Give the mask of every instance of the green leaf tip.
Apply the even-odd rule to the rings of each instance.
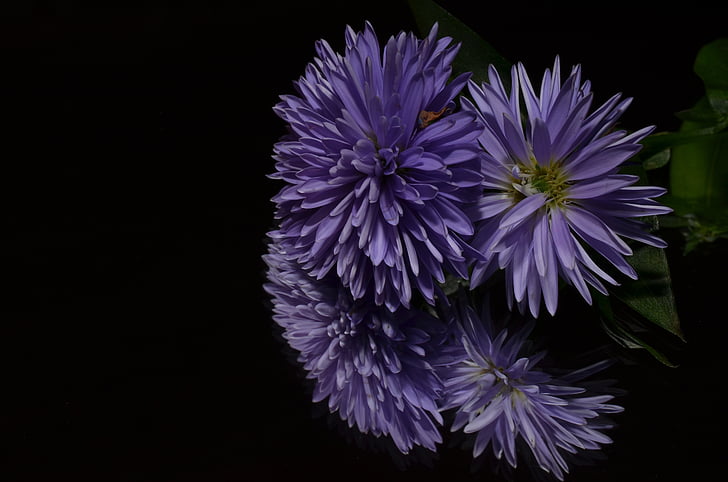
[[[645,245],[635,248],[633,254],[628,260],[630,264],[638,274],[639,278],[612,290],[613,295],[648,321],[660,327],[684,341],[685,339],[680,326],[680,322],[672,289],[672,283],[667,259],[663,249]]]
[[[407,0],[415,20],[417,27],[422,35],[426,35],[434,24],[438,23],[438,30],[441,35],[452,37],[455,41],[461,44],[459,52],[453,63],[453,70],[457,73],[472,72],[472,80],[478,83],[487,80],[488,65],[493,65],[502,75],[510,70],[512,64],[499,54],[494,48],[472,29],[432,0]]]

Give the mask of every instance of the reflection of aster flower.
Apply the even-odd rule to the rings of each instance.
[[[490,259],[475,264],[471,279],[472,286],[479,284],[498,268],[505,268],[509,300],[515,299],[521,308],[529,307],[532,314],[537,317],[542,297],[549,312],[554,315],[557,305],[559,277],[575,287],[587,302],[591,302],[588,284],[606,294],[602,280],[612,284],[618,282],[595,263],[587,248],[600,255],[625,275],[634,279],[638,276],[624,258],[633,252],[622,238],[628,238],[659,247],[666,246],[661,239],[646,233],[645,224],[634,218],[667,213],[671,210],[650,199],[665,193],[663,188],[634,186],[638,176],[617,173],[618,169],[641,148],[639,141],[653,130],[650,126],[628,135],[622,130],[611,130],[632,99],[620,100],[620,95],[614,96],[592,113],[588,114],[592,100],[589,82],[581,83],[581,70],[577,65],[562,85],[560,77],[560,66],[557,58],[552,72],[547,70],[537,95],[522,65],[512,68],[512,89],[508,96],[495,69],[490,68],[488,85],[469,84],[474,103],[463,107],[478,112],[487,129],[479,139],[485,153],[484,167],[484,194],[479,205],[472,213],[477,232],[472,244]],[[521,117],[521,92],[525,106],[526,119]]]
[[[443,423],[435,402],[440,397],[441,383],[429,361],[434,335],[442,331],[443,324],[426,313],[402,308],[393,313],[386,309],[362,300],[354,300],[336,277],[331,275],[319,280],[308,275],[295,261],[284,255],[280,247],[273,242],[264,258],[268,266],[266,291],[272,296],[274,319],[284,330],[284,336],[292,348],[300,353],[299,360],[315,381],[314,401],[328,400],[329,410],[338,411],[341,418],[365,433],[390,435],[399,450],[406,453],[416,444],[434,451],[441,438],[436,423]]]
[[[611,443],[611,439],[599,431],[611,427],[597,417],[601,414],[621,412],[621,407],[605,403],[612,399],[612,395],[587,394],[584,387],[574,386],[575,383],[606,367],[607,362],[601,362],[559,377],[552,376],[536,367],[545,352],[529,355],[523,353],[526,339],[533,324],[524,326],[510,335],[506,329],[496,333],[489,318],[480,319],[471,307],[465,306],[456,314],[457,340],[450,348],[450,362],[441,367],[440,373],[445,387],[443,410],[458,408],[452,427],[453,431],[463,428],[466,433],[477,433],[474,448],[474,456],[481,454],[489,444],[498,460],[504,455],[509,464],[515,468],[517,462],[516,445],[518,437],[526,442],[539,466],[560,479],[568,469],[563,452],[574,453],[579,449],[598,449],[601,444]]]
[[[449,47],[450,38],[438,39],[435,26],[424,41],[404,32],[390,38],[382,51],[370,23],[361,34],[347,28],[345,54],[340,56],[323,40],[316,44],[318,56],[295,85],[300,96],[283,96],[274,111],[289,124],[290,134],[275,145],[276,173],[270,176],[288,183],[274,198],[281,229],[271,235],[315,277],[321,278],[333,269],[356,300],[370,292],[377,304],[394,310],[401,305],[409,306],[414,286],[430,303],[434,303],[434,280],[444,282],[443,269],[466,278],[469,258],[463,238],[473,234],[473,226],[462,210],[464,205],[478,199],[482,177],[479,171],[477,137],[482,129],[472,113],[451,112],[455,107],[453,99],[467,82],[468,74],[460,75],[447,85],[457,47]]]

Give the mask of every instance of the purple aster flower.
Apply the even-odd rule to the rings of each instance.
[[[307,377],[315,380],[314,401],[318,402],[328,398],[328,407],[351,427],[355,424],[361,432],[376,435],[390,435],[399,450],[406,454],[415,444],[436,451],[435,445],[442,440],[437,426],[443,422],[436,403],[440,396],[441,382],[429,360],[440,337],[444,335],[444,323],[424,312],[401,308],[394,313],[365,299],[354,300],[334,274],[318,279],[311,276],[276,243],[271,243],[264,259],[268,267],[265,289],[271,295],[275,322],[283,328],[283,336],[291,347],[299,353],[298,359],[307,372]]]
[[[489,82],[479,86],[471,81],[469,88],[474,103],[464,102],[464,110],[476,111],[486,128],[479,140],[484,152],[483,169],[483,195],[478,206],[469,213],[476,224],[477,233],[471,244],[488,259],[475,263],[470,285],[477,286],[499,269],[504,269],[509,302],[515,300],[522,311],[527,307],[537,317],[542,299],[552,316],[557,308],[559,278],[576,288],[586,302],[591,303],[590,286],[607,295],[603,282],[615,285],[619,283],[596,262],[605,261],[627,277],[637,279],[637,274],[624,258],[633,252],[624,238],[664,248],[662,239],[648,233],[642,217],[667,213],[672,210],[652,200],[666,192],[661,187],[637,186],[638,176],[620,173],[620,167],[641,149],[639,142],[654,129],[647,127],[632,133],[614,129],[616,122],[631,102],[617,94],[590,113],[593,98],[588,81],[581,82],[581,67],[575,66],[566,80],[561,82],[558,56],[552,71],[546,70],[538,94],[534,89],[521,63],[511,69],[512,88],[508,94],[494,68],[489,69]]]
[[[476,433],[473,454],[477,458],[489,445],[497,459],[504,457],[512,467],[516,467],[518,447],[525,443],[539,467],[561,480],[569,469],[565,456],[586,449],[595,451],[612,440],[601,431],[612,427],[601,414],[617,413],[623,411],[622,407],[607,403],[614,398],[612,394],[587,391],[599,386],[600,382],[577,383],[608,366],[612,362],[604,361],[557,376],[538,368],[546,352],[532,353],[528,337],[534,324],[533,320],[516,328],[496,330],[487,312],[481,319],[470,306],[455,306],[455,340],[449,348],[449,361],[438,368],[445,387],[442,404],[442,410],[456,409],[451,431],[463,429],[465,433]],[[508,327],[515,327],[515,322],[509,322]]]
[[[372,27],[368,22],[360,34],[347,27],[345,53],[337,54],[323,39],[315,45],[318,56],[295,85],[298,95],[285,95],[273,109],[288,125],[290,133],[273,147],[277,171],[269,176],[287,183],[273,199],[281,228],[271,234],[285,248],[287,255],[301,263],[314,277],[321,278],[334,270],[356,300],[368,296],[393,311],[402,305],[408,308],[415,289],[434,305],[434,282],[445,282],[444,271],[467,278],[470,261],[475,254],[465,242],[475,231],[463,208],[479,198],[481,178],[477,140],[482,128],[472,113],[456,112],[453,100],[467,82],[469,74],[460,75],[447,84],[458,46],[449,46],[451,38],[438,39],[436,26],[423,41],[403,32],[390,38],[382,50]]]

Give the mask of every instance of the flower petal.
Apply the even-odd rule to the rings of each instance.
[[[547,197],[542,193],[538,193],[528,196],[523,200],[519,202],[506,213],[499,224],[499,228],[503,229],[508,227],[515,226],[521,223],[532,214],[541,208],[546,203]]]

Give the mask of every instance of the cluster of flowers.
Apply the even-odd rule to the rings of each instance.
[[[274,146],[275,172],[269,175],[285,184],[274,198],[276,226],[268,235],[266,291],[272,299],[273,318],[315,384],[314,401],[328,400],[329,409],[361,432],[389,436],[403,454],[417,445],[436,451],[445,412],[455,414],[449,429],[475,434],[474,457],[490,447],[496,457],[516,466],[516,441],[528,447],[540,467],[560,478],[569,470],[563,454],[610,443],[602,415],[621,411],[609,394],[596,394],[584,380],[606,366],[601,362],[573,372],[557,374],[539,365],[544,353],[531,350],[527,339],[542,306],[553,316],[557,310],[560,283],[572,286],[590,304],[592,288],[607,295],[606,285],[619,283],[599,263],[634,279],[637,275],[624,258],[632,253],[625,239],[665,247],[639,218],[670,212],[654,200],[664,189],[636,185],[638,177],[617,172],[641,148],[639,142],[653,130],[650,126],[630,134],[614,126],[631,101],[616,95],[592,111],[592,94],[577,65],[562,82],[558,56],[536,91],[521,63],[511,69],[508,89],[492,66],[487,81],[478,86],[466,72],[453,78],[451,65],[460,47],[447,37],[439,38],[436,24],[425,39],[404,31],[389,38],[383,48],[369,22],[360,33],[347,26],[343,55],[322,40],[316,44],[317,56],[294,85],[298,95],[284,95],[273,110],[288,125],[288,133]],[[507,307],[530,321],[500,327],[469,304],[462,292],[481,286],[498,271],[504,276]],[[455,294],[443,286],[454,279],[462,286]]]

